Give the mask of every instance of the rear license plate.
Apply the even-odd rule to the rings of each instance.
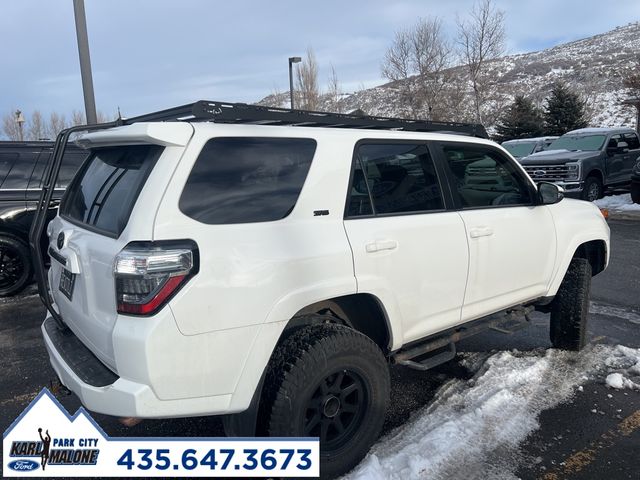
[[[63,268],[61,272],[59,287],[59,290],[70,300],[72,300],[72,296],[75,282],[75,274],[64,268]]]

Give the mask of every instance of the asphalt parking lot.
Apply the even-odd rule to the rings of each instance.
[[[539,419],[540,427],[519,446],[518,477],[525,479],[636,479],[640,477],[640,392],[631,390],[617,391],[607,388],[601,379],[592,379],[583,385],[583,394],[542,413]],[[2,376],[0,428],[3,432],[43,387],[49,386],[54,378],[40,335],[39,327],[45,313],[32,286],[21,296],[0,301],[0,365]],[[590,342],[640,348],[640,221],[612,221],[612,256],[608,270],[593,280],[591,317],[589,329]],[[385,425],[385,433],[405,423],[417,410],[430,402],[438,388],[451,378],[467,379],[471,374],[460,362],[455,360],[427,373],[394,367],[391,405]],[[223,436],[221,421],[214,417],[145,421],[131,428],[124,427],[115,418],[96,414],[94,418],[110,436]],[[460,343],[459,352],[488,352],[506,350],[532,351],[549,347],[547,316],[535,313],[531,327],[511,334],[505,334],[489,331]],[[57,397],[69,411],[74,412],[80,405],[76,396],[57,392]]]

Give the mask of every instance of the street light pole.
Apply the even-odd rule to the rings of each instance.
[[[293,111],[294,108],[294,101],[293,80],[292,67],[293,63],[298,63],[302,61],[301,57],[289,57],[288,62],[289,68],[289,72],[290,94],[290,106]]]
[[[19,110],[18,109],[15,113],[16,118],[16,122],[18,126],[19,140],[20,142],[24,141],[23,124],[24,126],[25,120],[23,113]]]
[[[73,0],[74,11],[78,49],[83,90],[87,124],[96,124],[97,120],[94,91],[93,86],[90,57],[84,4],[84,0]]]

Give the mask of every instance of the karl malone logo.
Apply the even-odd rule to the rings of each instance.
[[[9,429],[5,432],[3,442],[5,455],[9,457],[6,466],[16,472],[30,472],[40,468],[44,471],[48,471],[50,467],[63,465],[68,466],[96,465],[100,451],[98,446],[104,438],[95,431],[91,432],[94,436],[88,435],[86,429],[87,423],[97,426],[82,408],[74,417],[70,417],[54,397],[47,389],[43,390]],[[74,427],[78,426],[80,430],[80,436],[68,431],[70,426]],[[52,429],[50,434],[49,427],[34,426],[43,421],[48,421]],[[82,414],[82,419],[90,422],[74,422]],[[32,431],[30,435],[24,434]]]

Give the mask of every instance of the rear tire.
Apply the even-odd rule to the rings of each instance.
[[[603,197],[604,190],[602,182],[598,177],[594,176],[589,176],[585,181],[582,193],[582,199],[588,201],[592,202],[599,199]]]
[[[588,260],[581,258],[574,258],[571,262],[554,300],[552,304],[550,320],[550,339],[553,346],[558,349],[579,351],[586,345],[587,324],[592,270]]]
[[[12,236],[0,235],[0,297],[14,295],[26,287],[32,278],[33,270],[29,248],[27,244],[15,237]]]
[[[382,428],[389,397],[390,382],[388,365],[380,349],[370,338],[348,327],[332,324],[304,326],[289,336],[277,349],[272,356],[265,381],[259,416],[268,435],[282,437],[320,437],[321,474],[323,478],[331,478],[349,471],[361,461],[379,435]]]

